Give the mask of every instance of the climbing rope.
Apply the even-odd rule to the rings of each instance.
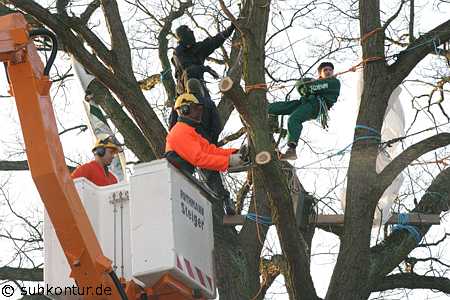
[[[328,108],[325,101],[321,96],[317,97],[319,100],[319,111],[318,115],[317,120],[321,125],[324,128],[322,129],[327,129],[328,127],[329,116],[328,113]]]
[[[248,93],[254,90],[266,90],[268,89],[268,85],[265,83],[256,83],[258,84],[250,85],[246,85],[245,88],[245,92]]]
[[[275,80],[267,83],[258,83],[251,85],[245,85],[245,92],[248,93],[254,90],[269,90],[274,91],[291,87],[295,87],[297,83],[291,84],[279,84]],[[346,70],[339,72],[335,73],[332,77],[340,76],[350,72],[356,72],[357,70],[362,68],[370,62],[376,61],[384,59],[384,57],[371,57],[364,59],[355,65]],[[322,80],[323,79],[313,79],[308,82],[310,83]]]
[[[383,30],[383,28],[381,27],[379,27],[365,34],[361,37],[359,38],[361,42],[361,44],[365,43],[368,39],[370,37],[376,33],[377,32],[381,30]]]
[[[431,127],[428,128],[411,134],[395,138],[381,143],[382,144],[388,146],[388,147],[395,143],[416,135],[429,131],[434,130],[443,126],[450,124],[450,122],[446,122],[448,123],[445,123]]]

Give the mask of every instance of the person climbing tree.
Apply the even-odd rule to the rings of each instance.
[[[238,150],[233,148],[225,149],[210,143],[196,131],[201,131],[201,123],[203,110],[204,106],[194,95],[185,93],[178,97],[174,106],[180,115],[178,121],[169,132],[166,138],[166,159],[178,168],[183,170],[191,174],[194,172],[195,167],[217,172],[231,171],[235,168],[241,168],[248,164],[242,157]],[[227,214],[235,214],[234,204],[231,200],[228,193],[220,181],[220,186],[215,186],[215,191],[224,203]],[[220,174],[217,174],[219,179],[221,181]]]
[[[178,44],[174,51],[173,56],[171,61],[175,68],[175,77],[177,81],[176,90],[177,88],[177,96],[187,92],[186,84],[189,79],[198,79],[201,84],[203,97],[199,100],[207,106],[212,106],[216,107],[210,96],[209,92],[204,81],[204,72],[210,73],[216,80],[220,76],[210,67],[204,65],[206,58],[214,52],[218,48],[223,45],[226,39],[230,37],[233,32],[235,27],[232,23],[227,29],[212,37],[207,38],[200,42],[196,42],[195,36],[193,32],[188,26],[184,25],[177,28],[175,34],[178,41]],[[169,129],[173,127],[177,121],[178,117],[176,109],[172,109],[169,119]],[[218,120],[220,119],[216,108],[215,110],[205,110],[205,114],[204,118],[209,118]],[[206,137],[210,143],[217,144],[219,132],[214,132],[210,129],[210,136]],[[211,112],[212,116],[206,116]]]
[[[232,23],[227,29],[219,33],[213,37],[209,37],[200,42],[196,42],[195,36],[192,30],[188,26],[184,25],[177,28],[175,34],[178,41],[178,45],[173,52],[172,62],[175,68],[175,76],[177,80],[177,93],[181,94],[185,92],[185,88],[184,84],[188,79],[195,78],[200,80],[204,84],[204,73],[207,72],[211,74],[214,78],[218,79],[219,75],[210,67],[204,65],[206,58],[210,55],[224,43],[226,39],[230,37],[233,32],[235,27]],[[205,85],[204,85],[206,95],[208,92]]]
[[[288,124],[288,148],[286,152],[280,155],[280,159],[285,160],[293,160],[297,159],[296,149],[301,132],[303,128],[303,122],[317,118],[319,118],[322,126],[327,129],[328,111],[336,102],[340,92],[340,83],[338,79],[333,76],[334,72],[334,65],[330,62],[322,62],[318,68],[319,78],[315,80],[307,77],[296,82],[297,90],[302,97],[298,100],[270,103],[268,107],[268,113],[270,118],[280,115],[289,115]]]

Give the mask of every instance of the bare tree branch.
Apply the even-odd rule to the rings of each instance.
[[[29,168],[27,160],[17,161],[10,161],[0,160],[0,171],[22,171],[29,170]],[[70,171],[72,171],[76,168],[73,166],[67,166],[69,170]]]
[[[29,268],[31,269],[23,268],[16,268],[5,266],[4,267],[0,267],[0,280],[4,280],[27,281],[43,281],[43,269],[41,268]]]
[[[380,291],[384,291],[394,289],[399,289],[403,288],[408,289],[427,289],[440,291],[446,294],[450,294],[450,279],[444,277],[428,276],[422,276],[415,274],[402,273],[404,274],[396,274],[387,276],[373,287],[372,292]]]
[[[450,144],[450,133],[441,133],[421,141],[409,147],[399,155],[387,166],[383,170],[378,176],[378,180],[377,181],[381,190],[384,191],[401,172],[412,162],[417,159],[424,154],[442,147],[446,146]]]
[[[392,76],[392,84],[395,86],[399,85],[402,81],[423,58],[431,52],[435,50],[434,48],[440,46],[446,41],[450,40],[450,30],[447,29],[450,27],[450,20],[448,20],[416,39],[405,49],[397,55],[397,61],[389,67],[389,72]]]

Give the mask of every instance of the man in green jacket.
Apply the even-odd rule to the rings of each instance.
[[[270,103],[268,107],[269,116],[289,115],[288,124],[288,149],[285,153],[280,155],[280,159],[287,160],[297,160],[296,149],[303,127],[302,123],[319,117],[324,128],[328,127],[326,123],[328,116],[327,111],[336,103],[340,90],[340,83],[338,79],[333,76],[334,72],[334,65],[330,62],[322,62],[318,68],[319,78],[315,80],[311,79],[301,79],[296,84],[298,92],[302,97],[298,100]]]

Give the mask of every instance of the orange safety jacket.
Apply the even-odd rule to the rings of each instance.
[[[110,172],[105,173],[105,169],[96,161],[94,160],[90,162],[82,165],[76,168],[70,176],[74,179],[82,177],[87,179],[93,183],[98,186],[105,186],[114,184],[118,182],[116,177]]]
[[[166,153],[173,151],[186,161],[192,165],[199,168],[225,172],[229,165],[229,157],[239,150],[232,148],[226,149],[220,148],[210,143],[198,133],[196,131],[194,127],[188,124],[189,120],[187,121],[179,119],[169,132],[166,138]]]

